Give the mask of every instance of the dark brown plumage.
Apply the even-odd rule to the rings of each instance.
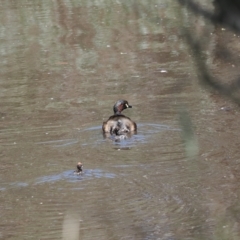
[[[78,175],[82,173],[83,171],[83,166],[81,162],[78,162],[77,167],[76,165],[77,169],[78,170],[74,171],[74,174],[78,174]]]

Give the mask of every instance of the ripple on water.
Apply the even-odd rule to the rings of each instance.
[[[79,175],[74,175],[72,170],[70,171],[64,171],[63,173],[41,177],[37,179],[36,180],[35,184],[41,184],[49,182],[53,183],[57,181],[65,180],[69,182],[76,182],[80,180],[89,180],[97,178],[115,178],[116,176],[115,174],[106,172],[100,169],[86,169],[83,174]]]
[[[117,145],[117,149],[119,148],[128,150],[128,148],[138,144],[146,144],[152,141],[151,137],[155,134],[168,131],[177,132],[181,131],[180,129],[172,127],[167,125],[152,123],[138,123],[138,133],[131,136],[131,137],[123,139],[117,139],[114,137],[110,137],[105,139],[104,137],[100,137],[102,134],[101,126],[95,126],[80,130],[77,132],[81,135],[76,136],[76,138],[66,139],[59,139],[47,141],[37,142],[36,144],[50,145],[54,147],[67,147],[72,145],[79,144],[82,146],[95,145],[99,145],[104,144],[109,140],[115,145]]]
[[[26,187],[30,185],[35,185],[47,183],[54,183],[60,181],[64,181],[72,183],[78,182],[79,180],[83,181],[90,180],[94,179],[107,178],[111,179],[116,177],[116,174],[108,172],[106,172],[100,169],[85,169],[82,175],[75,175],[73,171],[71,170],[65,171],[61,173],[45,176],[40,177],[35,179],[31,184],[24,182],[14,182],[6,184],[2,186],[0,186],[0,191],[3,191],[8,189],[9,188],[15,188]]]
[[[137,134],[132,135],[131,137],[127,138],[119,139],[121,138],[116,139],[115,137],[110,137],[103,140],[95,139],[97,141],[94,143],[105,143],[105,141],[111,140],[113,143],[122,149],[128,149],[128,147],[131,147],[140,143],[140,144],[144,144],[148,143],[152,140],[151,137],[155,134],[167,131],[178,131],[176,132],[182,131],[178,128],[174,128],[170,126],[166,125],[159,124],[153,123],[139,123],[138,126],[138,130]],[[95,126],[79,131],[81,132],[85,132],[87,131],[92,132],[101,131],[101,126]],[[95,133],[95,137],[99,135]]]

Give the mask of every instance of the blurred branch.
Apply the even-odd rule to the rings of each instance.
[[[190,47],[193,51],[193,55],[195,62],[197,66],[198,73],[201,81],[204,85],[216,90],[223,95],[228,97],[232,99],[233,101],[239,105],[240,105],[240,99],[238,96],[234,96],[233,93],[237,91],[239,89],[240,83],[240,77],[237,78],[231,85],[227,84],[221,84],[216,78],[211,75],[206,64],[206,62],[203,56],[202,55],[202,51],[201,47],[200,42],[195,40],[189,32],[186,32],[185,35],[184,35]]]
[[[187,29],[185,29],[184,36],[193,53],[194,60],[196,64],[201,83],[210,88],[216,90],[221,94],[229,98],[240,106],[240,98],[237,93],[240,87],[240,76],[233,80],[229,83],[225,84],[220,83],[220,80],[215,77],[211,72],[207,65],[207,61],[203,53],[203,46],[202,39],[195,38],[193,32],[191,32]],[[191,0],[179,0],[180,3],[188,8],[195,13],[202,16],[216,24],[228,26],[232,30],[236,32],[240,33],[240,1],[234,0],[215,0],[214,5],[215,9],[212,12],[204,9],[203,7]],[[220,58],[225,60],[230,58],[236,62],[240,61],[238,57],[233,57],[229,50],[223,45],[218,52]]]
[[[195,159],[196,156],[198,156],[199,150],[199,148],[197,138],[195,134],[194,127],[191,118],[186,110],[186,107],[184,107],[180,110],[179,115],[179,123],[181,127],[182,131],[181,132],[181,136],[184,143],[185,147],[186,156],[191,160]]]
[[[191,0],[178,0],[181,4],[187,7],[192,11],[197,14],[203,16],[207,19],[216,24],[220,24],[229,28],[238,33],[240,32],[240,1],[238,0],[216,0],[213,2],[214,8],[215,6],[214,12],[209,11],[203,8],[203,7]]]

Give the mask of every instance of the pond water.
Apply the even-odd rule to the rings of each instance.
[[[219,42],[223,43],[231,39],[231,47],[237,46],[238,37],[229,31],[223,31],[193,14],[174,1],[154,0],[150,2],[142,1],[38,1],[21,0],[17,1],[1,1],[0,52],[1,59],[0,98],[0,194],[1,207],[0,239],[103,239],[159,239],[163,240],[184,239],[240,239],[240,201],[239,193],[240,165],[239,140],[240,112],[238,107],[215,92],[208,91],[200,86],[194,61],[191,57],[192,52],[182,35],[184,28],[206,41],[205,49],[208,65],[216,75],[229,79],[236,69],[224,64],[212,54],[219,46]],[[112,115],[112,106],[119,99],[126,99],[134,107],[123,112],[138,124],[138,133],[129,139],[118,141],[103,137],[101,129],[102,122]],[[83,173],[75,176],[76,164],[80,161],[83,165]]]

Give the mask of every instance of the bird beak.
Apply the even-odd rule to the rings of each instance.
[[[132,108],[132,106],[127,104],[124,105],[128,108]]]

